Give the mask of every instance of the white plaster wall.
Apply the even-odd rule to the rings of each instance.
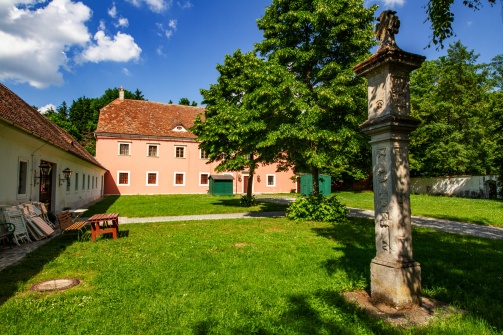
[[[488,191],[487,181],[497,181],[497,176],[492,176],[462,176],[444,177],[422,178],[410,178],[411,186],[411,193],[418,194],[444,195],[453,196],[479,198],[488,198]]]
[[[102,195],[102,177],[106,171],[57,147],[1,121],[0,122],[0,204],[15,204],[39,200],[39,185],[35,184],[34,175],[39,175],[39,167],[41,160],[48,161],[54,165],[52,182],[53,188],[52,198],[53,202],[51,211],[58,212],[65,208],[78,208],[92,201],[99,199]],[[18,195],[19,163],[20,159],[27,161],[28,165],[26,194]],[[92,182],[89,189],[82,190],[82,179],[76,191],[74,186],[76,172],[81,179],[83,174],[96,177],[97,183],[92,190]],[[62,170],[68,167],[73,171],[70,186],[70,191],[66,192],[66,181],[60,186],[59,177],[63,178]]]

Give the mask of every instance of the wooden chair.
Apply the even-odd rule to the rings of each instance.
[[[64,211],[57,215],[57,217],[62,234],[65,232],[70,231],[77,231],[78,235],[78,240],[80,240],[81,236],[84,232],[85,229],[87,225],[86,221],[73,222],[72,216],[70,212],[68,211]]]

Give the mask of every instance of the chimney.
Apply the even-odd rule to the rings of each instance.
[[[124,100],[124,90],[122,86],[121,85],[119,92],[119,98],[120,100]]]

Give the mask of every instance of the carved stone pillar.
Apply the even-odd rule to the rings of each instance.
[[[421,267],[413,258],[409,191],[408,136],[420,123],[409,115],[409,73],[420,67],[425,57],[405,52],[395,47],[380,48],[371,58],[353,67],[358,75],[368,79],[368,120],[361,125],[362,132],[371,135],[375,221],[376,256],[371,263],[371,299],[375,302],[381,302],[399,309],[421,304]]]

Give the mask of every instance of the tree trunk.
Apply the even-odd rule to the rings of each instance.
[[[250,198],[251,198],[253,194],[252,192],[253,188],[253,184],[254,176],[255,165],[253,162],[253,155],[249,155],[251,156],[251,163],[249,167],[249,178],[247,188],[247,197]]]
[[[319,193],[319,168],[315,167],[313,167],[312,170],[312,183],[313,189],[312,194],[314,195],[318,195]]]

